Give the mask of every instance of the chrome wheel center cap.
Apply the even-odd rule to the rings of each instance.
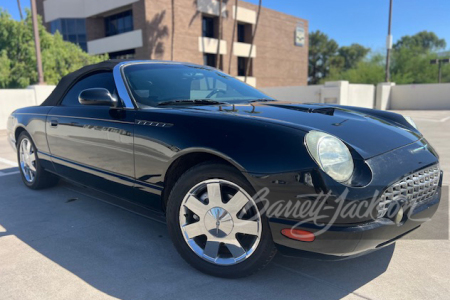
[[[231,215],[224,209],[220,207],[214,207],[207,212],[205,216],[204,223],[207,230],[210,234],[216,237],[221,238],[228,236],[231,232],[234,226],[234,223]]]

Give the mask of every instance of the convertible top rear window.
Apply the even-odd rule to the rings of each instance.
[[[242,102],[244,103],[252,100],[264,98],[269,98],[267,95],[233,77],[212,68],[190,65],[174,64],[150,63],[148,64],[137,64],[126,66],[124,69],[125,78],[131,93],[137,103],[144,106],[156,106],[163,102],[181,100],[186,100],[209,99],[222,102],[235,103]]]

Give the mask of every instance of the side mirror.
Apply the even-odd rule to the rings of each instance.
[[[117,107],[118,101],[113,97],[112,96],[108,90],[104,88],[92,88],[84,90],[79,94],[79,95],[78,99],[81,105],[99,105],[104,106]]]

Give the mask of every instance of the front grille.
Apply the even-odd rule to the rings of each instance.
[[[432,198],[436,193],[440,178],[440,169],[438,164],[425,168],[407,176],[393,184],[385,190],[381,196],[381,199],[378,205],[378,213],[377,217],[380,218],[384,216],[393,202],[402,199],[407,201],[407,203],[414,204],[413,201],[417,204],[425,202]]]

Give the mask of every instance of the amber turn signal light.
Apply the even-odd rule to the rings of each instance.
[[[311,242],[315,240],[315,237],[313,233],[308,231],[298,229],[286,228],[281,231],[282,234],[287,237],[291,239],[297,240],[305,242]]]

